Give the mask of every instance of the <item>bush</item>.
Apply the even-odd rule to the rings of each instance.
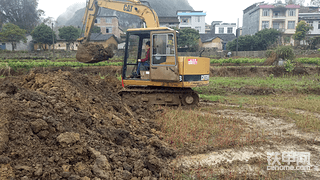
[[[275,52],[279,58],[281,58],[285,60],[293,60],[294,58],[295,57],[293,48],[290,46],[278,46],[275,50]]]
[[[271,57],[271,56],[273,52],[273,50],[269,50],[271,49],[267,50],[265,55],[267,59],[268,58]]]

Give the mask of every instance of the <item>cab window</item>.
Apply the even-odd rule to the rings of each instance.
[[[153,43],[152,44],[152,64],[155,65],[174,65],[176,64],[175,59],[175,46],[174,35],[172,34],[154,34],[152,38]]]

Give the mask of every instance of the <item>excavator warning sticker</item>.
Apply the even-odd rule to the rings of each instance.
[[[188,59],[188,64],[191,65],[196,65],[197,63],[197,59]]]

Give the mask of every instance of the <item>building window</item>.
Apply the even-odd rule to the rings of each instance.
[[[224,34],[224,28],[219,28],[219,34]]]
[[[296,10],[294,9],[289,9],[288,11],[288,15],[291,16],[296,16]]]
[[[228,34],[232,34],[233,32],[233,28],[232,27],[228,27],[227,32]]]
[[[96,18],[95,23],[96,23],[100,24],[100,18]]]
[[[320,29],[320,20],[318,23],[318,29]]]
[[[268,9],[263,9],[263,16],[270,16],[270,10]]]
[[[106,31],[106,33],[112,33],[112,28],[108,28],[107,26]]]
[[[201,32],[201,28],[202,27],[198,26],[194,28],[199,32]]]
[[[197,22],[201,22],[201,17],[197,17],[196,20],[197,18]]]
[[[280,23],[278,22],[273,22],[273,29],[280,29]]]
[[[262,21],[262,29],[270,28],[269,27],[269,21]]]
[[[288,29],[295,29],[295,21],[288,21]]]
[[[305,22],[310,26],[313,27],[313,21],[309,20]]]
[[[182,17],[181,20],[181,24],[184,25],[188,25],[190,22],[190,17]]]

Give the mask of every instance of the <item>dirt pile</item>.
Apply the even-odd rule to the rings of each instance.
[[[62,71],[43,73],[30,73],[29,75],[12,78],[6,78],[0,81],[0,179],[39,179],[84,179],[161,179],[171,177],[167,161],[176,156],[176,152],[168,147],[160,138],[158,125],[152,119],[156,113],[150,108],[139,105],[131,105],[132,109],[121,102],[120,98],[117,93],[122,87],[120,82],[115,78],[106,78],[102,80],[100,77],[86,76],[76,72]]]
[[[279,58],[277,54],[275,52],[271,52],[270,56],[268,57],[264,63],[261,64],[264,66],[269,66],[273,65],[277,62]]]
[[[76,56],[77,61],[85,63],[95,63],[108,60],[108,59],[113,57],[114,55],[113,51],[111,47],[103,48],[105,47],[101,44],[84,43],[79,45],[78,50]]]

